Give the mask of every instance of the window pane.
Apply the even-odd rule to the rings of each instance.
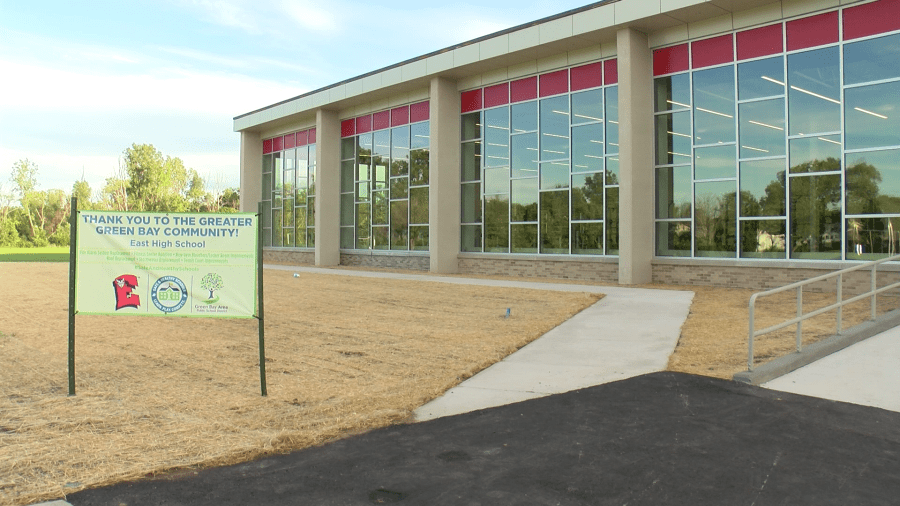
[[[527,134],[515,135],[510,138],[511,148],[511,165],[512,177],[531,177],[537,175],[538,167],[537,163],[538,153],[536,132]]]
[[[789,153],[790,173],[796,173],[836,171],[841,170],[841,147],[839,134],[830,136],[823,136],[793,139],[789,141]]]
[[[654,79],[654,85],[655,111],[658,112],[679,109],[690,108],[691,104],[689,76],[686,72],[681,74]]]
[[[657,256],[691,256],[691,227],[690,222],[657,222],[656,226],[657,240]]]
[[[569,159],[569,110],[568,97],[564,96],[554,97],[540,101],[540,138],[541,160]]]
[[[746,158],[780,156],[785,155],[784,112],[784,99],[777,99],[740,104],[739,109],[740,131],[740,158]]]
[[[285,211],[283,215],[284,220],[283,225],[287,228],[293,228],[293,218],[294,214],[292,210],[294,207],[293,199],[286,199],[284,202],[284,207]],[[284,244],[287,246],[292,245],[292,241],[290,244]]]
[[[429,224],[429,188],[415,188],[410,190],[410,224]]]
[[[785,210],[785,172],[784,159],[775,159],[773,160],[765,160],[742,162],[740,166],[741,216],[784,216]]]
[[[606,226],[606,255],[618,255],[619,249],[619,187],[614,187],[606,189],[606,218],[605,222]]]
[[[514,253],[538,253],[537,234],[538,236],[537,224],[513,224],[511,227],[512,242],[511,251]]]
[[[538,182],[537,178],[529,178],[527,179],[520,179],[511,181],[512,192],[511,195],[511,221],[518,222],[537,222],[538,194]]]
[[[551,192],[542,192],[540,196],[540,220],[541,242],[541,253],[558,254],[565,254],[569,252],[569,191],[553,191]]]
[[[429,251],[429,227],[425,226],[409,226],[410,245],[410,249],[418,251]]]
[[[306,235],[307,223],[306,225],[307,213],[307,207],[297,207],[295,210],[295,218],[294,220],[296,229],[295,234],[296,247],[307,247]]]
[[[429,149],[423,148],[412,150],[410,154],[411,159],[410,164],[410,184],[414,186],[427,185],[429,182],[429,170],[430,156]]]
[[[392,128],[391,133],[391,176],[407,175],[409,168],[409,148],[410,130],[408,126]]]
[[[584,125],[572,128],[572,172],[603,171],[603,126],[600,122],[594,124]]]
[[[689,218],[691,214],[691,204],[692,196],[690,166],[681,167],[657,168],[657,218],[663,219],[672,218]]]
[[[484,182],[485,194],[492,194],[509,193],[509,169],[504,167],[500,168],[484,169]]]
[[[355,137],[349,137],[341,139],[341,160],[355,159],[355,150],[356,146]]]
[[[372,248],[376,250],[384,250],[389,249],[389,228],[385,226],[372,226]]]
[[[262,173],[262,200],[272,200],[273,182],[272,173]]]
[[[741,258],[785,258],[785,220],[752,220],[741,222]]]
[[[272,214],[272,236],[273,242],[272,246],[277,247],[281,247],[283,243],[283,239],[282,232],[283,226],[282,224],[283,220],[282,209],[273,209]]]
[[[383,189],[387,188],[388,178],[388,168],[389,158],[373,157],[374,179],[373,184],[373,189]]]
[[[480,179],[481,142],[472,142],[463,144],[461,156],[462,160],[461,181],[472,181]]]
[[[485,130],[484,131],[484,167],[500,167],[509,165],[509,111],[507,107],[498,108],[484,111]]]
[[[361,182],[356,184],[357,189],[356,198],[356,202],[365,202],[369,201],[369,182]]]
[[[509,244],[509,204],[508,195],[494,195],[485,198],[484,218],[485,222],[485,242],[484,246],[486,252],[507,252]]]
[[[409,189],[408,188],[408,180],[404,176],[399,178],[391,178],[391,192],[390,197],[395,200],[398,199],[403,199],[407,198]]]
[[[386,191],[372,191],[372,225],[388,225],[388,197]]]
[[[699,180],[703,179],[732,178],[736,177],[736,154],[734,145],[718,146],[699,148],[695,149],[695,179]]]
[[[353,160],[350,160],[341,162],[341,192],[348,193],[353,191],[355,165]]]
[[[735,141],[735,99],[734,69],[731,65],[717,68],[695,72],[693,76],[694,102],[694,128],[695,144],[710,144]]]
[[[309,198],[307,208],[307,227],[315,227],[315,198]]]
[[[618,129],[618,89],[616,85],[612,87],[606,88],[605,93],[606,127],[606,154],[614,154],[619,152],[618,145],[619,140]]]
[[[792,177],[790,181],[791,258],[812,259],[841,259],[841,179],[840,175]]]
[[[893,82],[845,90],[846,106],[845,111],[845,140],[847,149],[858,149],[871,147],[892,146],[900,145],[900,111],[897,107],[897,98],[900,94],[900,82]]]
[[[461,120],[461,140],[463,141],[481,138],[481,113],[478,112],[471,113],[462,115]]]
[[[370,208],[369,204],[356,204],[356,249],[368,249],[370,246],[370,228],[371,224],[370,219]]]
[[[571,242],[572,254],[586,254],[599,255],[603,253],[603,223],[573,223],[571,226]]]
[[[271,211],[271,202],[263,201],[263,205],[262,224],[263,228],[272,228]]]
[[[461,251],[466,252],[482,252],[482,234],[480,225],[463,225],[461,228]]]
[[[602,121],[603,117],[603,100],[602,89],[596,89],[587,91],[571,94],[572,108],[572,124],[597,121]]]
[[[659,115],[655,117],[657,150],[656,165],[691,163],[691,136],[690,115],[689,111],[669,114]]]
[[[572,220],[603,220],[603,193],[604,189],[603,182],[603,172],[591,174],[580,174],[572,176]]]
[[[774,96],[783,96],[785,92],[785,86],[783,61],[781,56],[772,58],[738,64],[738,95],[740,100],[744,100]]]
[[[847,220],[846,237],[847,248],[846,252],[848,260],[874,260],[888,256],[897,255],[900,251],[900,218],[894,217],[884,218],[852,218]]]
[[[315,248],[315,227],[308,226],[306,231],[307,237],[307,246],[305,247],[311,248]]]
[[[900,150],[886,150],[874,152],[847,154],[846,184],[847,214],[900,214]]]
[[[360,134],[357,138],[357,158],[359,162],[369,164],[372,154],[372,133],[368,133],[364,134]]]
[[[391,249],[398,250],[409,250],[409,245],[408,227],[409,225],[408,211],[409,207],[408,201],[404,200],[394,201],[390,202],[391,218]]]
[[[547,163],[542,163],[540,167],[540,186],[542,190],[550,189],[565,188],[569,187],[569,167],[568,163],[562,162],[549,162]]]
[[[349,227],[342,227],[340,230],[340,249],[354,249],[354,229]]]
[[[316,168],[315,164],[308,167],[308,179],[309,183],[308,188],[308,192],[311,196],[315,195]]]
[[[354,203],[353,194],[341,194],[341,226],[352,226],[354,223]]]
[[[696,256],[705,257],[734,257],[736,253],[736,208],[736,189],[735,182],[719,182],[697,183],[695,187],[695,211],[694,228],[696,248]]]
[[[268,155],[263,155],[262,170],[263,173],[271,173],[273,169],[272,170],[273,160],[273,154],[266,154]]]
[[[900,77],[900,68],[896,64],[900,59],[900,33],[863,41],[844,44],[844,84],[847,85]]]
[[[606,185],[619,185],[619,159],[616,157],[606,157]]]
[[[516,104],[511,106],[511,127],[513,132],[531,132],[537,130],[537,101],[532,101]]]
[[[818,50],[792,54],[788,56],[788,94],[790,135],[799,135],[840,130],[840,95],[839,50],[836,46]]]
[[[461,223],[481,223],[482,220],[480,183],[472,183],[468,184],[463,184],[461,188]]]
[[[282,247],[294,247],[294,231],[293,226],[286,226],[282,229],[283,235],[283,240]],[[294,214],[290,211],[288,211],[284,214]]]

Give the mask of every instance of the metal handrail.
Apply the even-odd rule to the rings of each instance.
[[[753,371],[753,362],[754,338],[796,324],[796,348],[799,353],[802,349],[802,321],[836,309],[836,334],[841,334],[842,328],[842,310],[843,306],[866,298],[871,296],[871,320],[876,318],[876,304],[877,294],[900,287],[900,282],[895,283],[876,289],[877,266],[883,263],[900,260],[900,254],[861,264],[773,289],[756,293],[750,297],[749,306],[749,333],[748,356],[748,371]],[[797,290],[796,304],[797,308],[797,317],[755,332],[755,306],[757,298],[784,292],[793,289]],[[836,290],[836,303],[807,313],[802,312],[803,287],[810,284],[826,280],[837,277]],[[871,269],[871,287],[869,291],[843,301],[842,292],[843,274],[853,271]]]

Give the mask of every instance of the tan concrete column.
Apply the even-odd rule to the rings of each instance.
[[[625,27],[617,32],[618,74],[619,79],[620,207],[619,217],[620,223],[619,284],[636,284],[652,282],[652,268],[654,228],[654,197],[652,79],[652,57],[647,34]]]
[[[315,266],[335,266],[340,264],[340,123],[337,112],[319,109],[316,114],[316,173],[315,224]]]
[[[460,249],[460,97],[455,81],[439,77],[430,80],[430,132],[429,221],[430,225],[429,236],[430,272],[444,274],[458,272],[458,256]]]
[[[245,212],[257,212],[262,190],[262,161],[263,153],[261,135],[256,132],[242,131],[240,145],[240,186],[241,190],[240,201],[240,211]]]

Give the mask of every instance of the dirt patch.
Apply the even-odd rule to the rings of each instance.
[[[364,278],[265,271],[268,398],[259,396],[257,320],[219,320],[176,318],[77,316],[77,397],[67,397],[67,264],[0,264],[2,306],[0,324],[0,504],[22,504],[59,497],[83,488],[180,469],[240,462],[260,455],[312,446],[346,434],[391,424],[408,417],[412,410],[536,338],[600,298],[596,295]]]

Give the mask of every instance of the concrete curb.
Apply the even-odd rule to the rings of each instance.
[[[836,352],[900,325],[900,310],[895,310],[884,314],[871,321],[867,321],[863,323],[845,330],[842,334],[833,335],[823,340],[805,347],[802,351],[777,358],[758,367],[751,371],[745,371],[738,373],[733,376],[734,381],[755,385],[760,385],[774,379],[782,376]]]

